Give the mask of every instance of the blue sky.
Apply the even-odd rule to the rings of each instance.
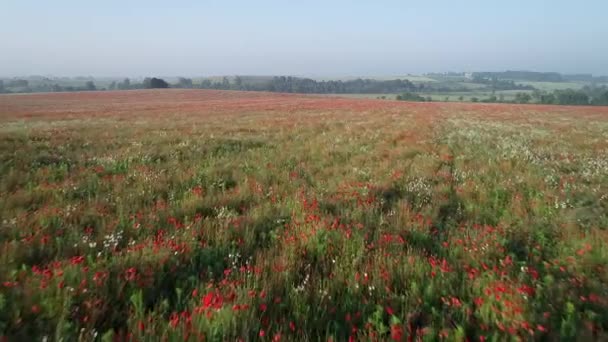
[[[121,0],[90,1],[0,0],[0,75],[10,76],[35,74],[112,76],[179,75],[187,76],[237,74],[259,75],[282,74],[319,76],[392,75],[438,71],[529,70],[608,74],[608,0],[565,1],[561,0],[495,1],[468,0],[454,1],[356,1],[157,1]]]

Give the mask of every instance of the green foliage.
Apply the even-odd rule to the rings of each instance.
[[[428,98],[425,98],[417,94],[407,92],[400,95],[397,95],[396,99],[399,101],[412,101],[423,102],[428,101]]]
[[[165,80],[153,77],[151,78],[145,78],[143,82],[143,88],[148,89],[163,88],[167,88],[170,86],[169,85]]]

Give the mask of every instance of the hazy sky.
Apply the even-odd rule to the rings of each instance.
[[[111,76],[180,75],[187,76],[237,74],[260,75],[274,74],[343,76],[350,75],[392,75],[438,71],[527,70],[608,74],[608,0],[514,0],[506,1],[480,0],[313,1],[235,1],[77,0],[0,0],[0,75],[8,76],[38,74]]]

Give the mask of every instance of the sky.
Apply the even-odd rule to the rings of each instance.
[[[509,0],[431,0],[369,1],[349,0],[265,1],[237,0],[207,1],[106,0],[102,1],[44,0],[0,0],[0,76],[48,75],[63,76],[192,76],[233,75],[364,76],[383,76],[452,71],[480,71],[525,70],[608,75],[608,1],[604,0]]]

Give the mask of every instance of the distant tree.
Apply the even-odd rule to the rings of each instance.
[[[87,81],[85,84],[85,90],[89,91],[93,91],[96,90],[96,87],[93,81]]]
[[[60,85],[56,84],[54,84],[51,88],[52,91],[55,92],[59,92],[63,91],[62,87]]]
[[[238,90],[242,90],[243,86],[243,81],[241,77],[237,75],[234,80],[235,88]]]
[[[29,82],[27,80],[19,79],[15,79],[10,81],[9,80],[8,87],[27,87],[29,86]]]
[[[568,89],[566,90],[554,91],[557,100],[557,104],[564,105],[589,105],[589,96],[581,91],[577,91]]]
[[[460,96],[459,95],[458,100],[462,102],[464,100],[464,96]]]
[[[531,94],[533,100],[537,102],[541,102],[540,99],[541,101],[542,92],[540,90],[536,89]]]
[[[488,103],[493,103],[497,102],[498,99],[497,98],[495,95],[493,95],[491,96],[486,99],[482,99],[481,102]]]
[[[396,100],[401,101],[412,101],[421,102],[430,101],[430,97],[425,98],[417,94],[407,92],[396,96]]]
[[[477,102],[480,100],[476,97],[471,97],[470,101],[473,102]]]
[[[148,78],[144,79],[143,86],[143,87],[147,89],[168,88],[169,84],[165,81],[163,79],[152,77],[154,78]]]
[[[221,88],[224,89],[229,89],[230,87],[230,82],[228,77],[224,76],[222,80]]]
[[[177,87],[180,88],[192,88],[193,86],[193,84],[192,79],[180,77],[178,78]]]
[[[207,89],[208,89],[212,88],[212,84],[211,80],[207,79],[203,79],[201,82],[200,88]]]
[[[4,93],[5,91],[4,85],[4,81],[2,80],[0,80],[0,93]]]
[[[518,103],[522,104],[526,104],[530,102],[532,98],[530,94],[526,93],[522,93],[520,92],[516,94],[515,98],[515,102]]]
[[[608,89],[601,94],[593,99],[592,102],[593,105],[601,105],[605,106],[608,105]]]
[[[557,102],[556,96],[553,94],[541,94],[540,97],[540,101],[538,101],[542,104],[556,104]]]
[[[117,85],[116,81],[113,81],[109,84],[108,89],[109,90],[115,90],[117,86]]]
[[[126,90],[131,88],[131,83],[129,78],[125,78],[123,81],[117,84],[117,88],[121,90]]]

